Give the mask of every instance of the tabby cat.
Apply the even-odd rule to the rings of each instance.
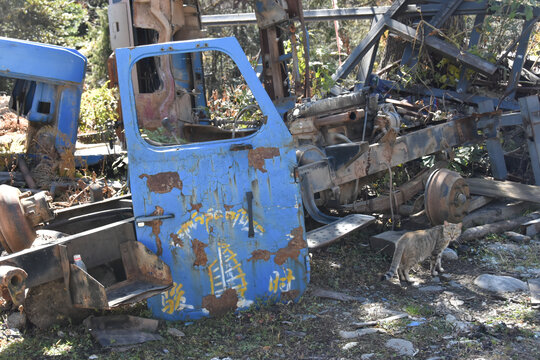
[[[450,242],[455,240],[460,236],[461,232],[462,224],[455,224],[445,221],[443,225],[439,225],[427,230],[420,230],[406,233],[398,239],[394,253],[391,266],[388,272],[382,276],[381,281],[392,279],[397,270],[400,282],[404,282],[411,283],[408,273],[413,266],[430,256],[430,270],[433,277],[444,271],[441,265],[441,259],[443,250],[448,246]]]

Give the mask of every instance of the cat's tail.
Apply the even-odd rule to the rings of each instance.
[[[392,261],[390,268],[386,274],[381,277],[380,281],[384,281],[392,279],[395,275],[400,264],[401,260],[404,250],[404,242],[400,241],[402,239],[400,238],[397,242]]]

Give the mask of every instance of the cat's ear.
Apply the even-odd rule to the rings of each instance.
[[[446,220],[444,220],[444,226],[448,226],[449,224],[450,223]]]

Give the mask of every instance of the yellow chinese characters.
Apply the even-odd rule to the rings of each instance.
[[[291,283],[295,278],[291,269],[287,267],[285,276],[280,276],[280,273],[278,271],[274,271],[272,276],[270,277],[268,290],[270,293],[285,292],[289,291],[291,288]]]
[[[233,226],[242,226],[242,230],[248,231],[249,218],[245,209],[242,208],[237,211],[226,211],[225,214],[220,210],[209,209],[207,213],[200,213],[195,211],[191,214],[191,218],[187,222],[183,223],[177,233],[180,236],[189,236],[192,229],[200,225],[204,226],[207,233],[211,232],[213,221],[218,221],[224,217],[226,221],[231,222]],[[255,232],[261,234],[265,231],[262,225],[255,221],[253,223]]]
[[[184,306],[187,299],[183,296],[186,292],[182,290],[183,284],[174,282],[172,288],[166,292],[162,294],[162,312],[170,314],[177,310],[181,310]]]
[[[228,288],[235,289],[240,299],[243,298],[247,289],[246,275],[243,271],[241,265],[242,265],[236,258],[237,254],[230,249],[230,244],[222,243],[218,243],[218,258],[212,262],[208,268],[208,274],[210,279],[211,289],[211,293],[219,296]]]

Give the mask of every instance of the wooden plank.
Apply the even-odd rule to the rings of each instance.
[[[472,212],[486,205],[491,202],[494,199],[489,197],[483,196],[473,196],[469,204],[469,209],[467,211]]]
[[[422,38],[419,37],[416,30],[396,20],[391,19],[387,19],[385,23],[391,30],[407,41],[416,41],[419,46],[423,41],[425,45],[449,58],[454,59],[461,63],[465,64],[476,71],[491,75],[497,70],[497,67],[493,64],[477,56],[465,51],[463,51],[458,48],[435,36],[429,36]]]
[[[488,179],[470,178],[471,179],[466,179],[466,181],[472,194],[488,196],[489,197],[499,198],[503,197],[531,202],[540,203],[540,186],[522,184],[509,181],[497,181]]]

